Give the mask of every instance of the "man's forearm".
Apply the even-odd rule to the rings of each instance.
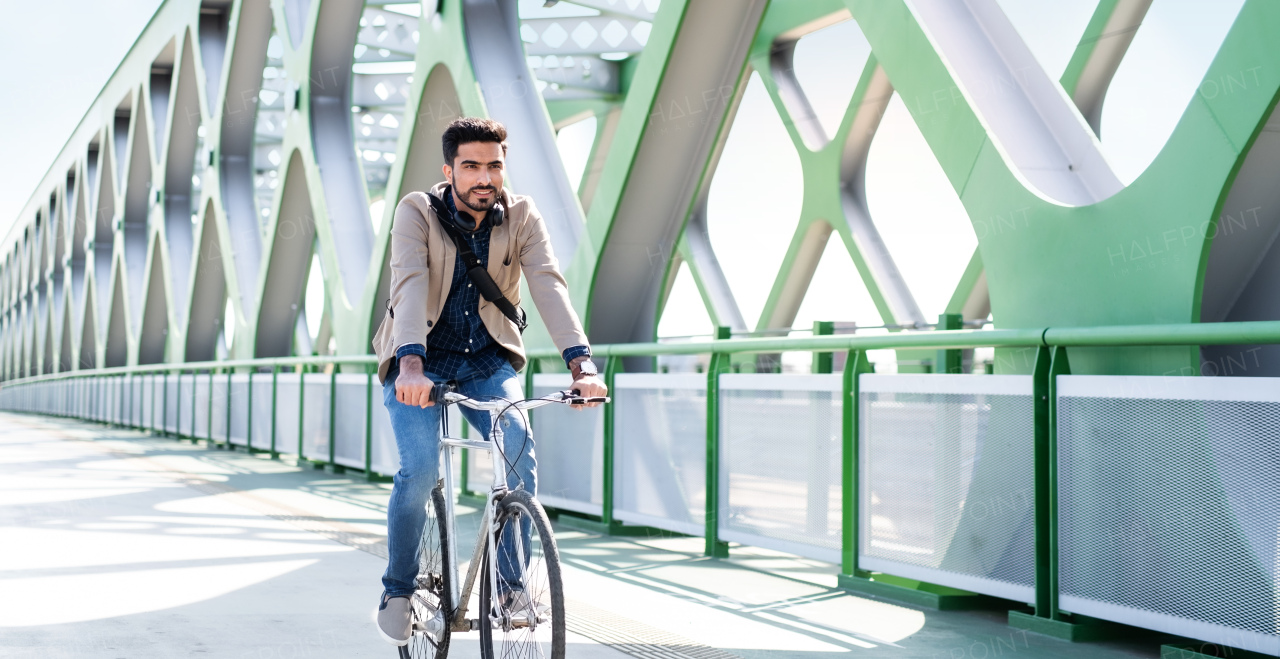
[[[398,359],[400,372],[407,375],[415,375],[419,376],[423,374],[424,363],[422,357],[416,354],[410,354]]]

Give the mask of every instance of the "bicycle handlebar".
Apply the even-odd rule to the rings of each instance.
[[[610,403],[611,397],[582,397],[578,390],[568,390],[556,392],[542,397],[513,402],[504,400],[480,401],[457,392],[457,387],[450,383],[434,383],[430,396],[433,403],[459,404],[478,410],[503,410],[510,408],[526,410],[557,403],[561,404],[578,405],[593,403]]]

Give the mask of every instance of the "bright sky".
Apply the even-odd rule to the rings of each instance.
[[[4,17],[0,27],[0,84],[5,102],[0,104],[0,195],[0,236],[10,228],[82,117],[161,3],[157,0],[137,0],[104,2],[93,0],[43,0],[39,2],[4,2]]]
[[[0,231],[7,230],[95,97],[161,1],[93,2],[86,0],[7,3],[5,21],[0,22],[0,56],[13,65],[0,68],[0,87],[9,101],[0,109],[0,196]],[[798,216],[802,187],[798,156],[758,76],[752,76],[713,184],[709,209],[712,238],[748,325],[756,324],[794,226],[787,219]],[[1156,0],[1117,74],[1104,107],[1102,148],[1122,181],[1133,181],[1158,153],[1195,90],[1244,0]],[[872,216],[927,319],[940,313],[976,244],[961,205],[901,102],[893,100],[872,145],[867,185]],[[847,21],[804,38],[796,50],[796,73],[828,134],[838,124],[870,48],[854,23]],[[1059,77],[1096,3],[1091,0],[997,0],[1052,78]],[[856,321],[866,326],[880,323],[842,245],[832,239],[794,326],[807,327],[815,320]],[[681,272],[660,332],[665,335],[704,334],[711,328],[688,272]],[[576,186],[595,127],[583,124],[562,131],[561,149]],[[46,28],[55,16],[59,47],[52,47]],[[522,0],[521,11],[541,5],[540,0]]]

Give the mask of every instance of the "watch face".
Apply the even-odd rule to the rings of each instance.
[[[596,365],[590,360],[585,360],[579,364],[579,370],[582,375],[598,375],[598,371]]]

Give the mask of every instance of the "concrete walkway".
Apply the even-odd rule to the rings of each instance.
[[[298,467],[282,461],[89,424],[0,413],[0,657],[136,659],[185,656],[243,658],[395,657],[395,650],[378,639],[370,621],[385,563],[385,508],[391,486]],[[1150,642],[1074,645],[1008,628],[1002,612],[937,613],[858,597],[836,588],[834,566],[736,546],[731,560],[703,559],[699,539],[601,537],[556,524],[556,535],[565,561],[570,658],[765,659],[859,655],[985,659],[991,657],[1156,657],[1159,645]],[[478,636],[454,635],[452,657],[478,657]],[[470,537],[478,515],[465,504],[459,506],[461,537]]]

